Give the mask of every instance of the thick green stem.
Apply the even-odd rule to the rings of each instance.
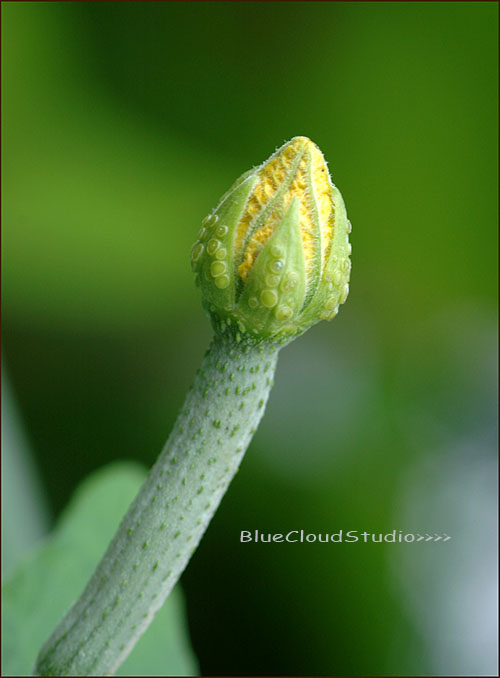
[[[216,336],[208,350],[165,447],[132,505],[83,593],[63,619],[40,651],[35,672],[41,676],[100,676],[113,674],[150,623],[186,566],[236,471],[262,416],[273,380],[278,350],[275,344],[244,346]]]

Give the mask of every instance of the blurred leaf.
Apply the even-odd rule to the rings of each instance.
[[[145,471],[139,466],[122,463],[106,467],[91,476],[81,485],[52,535],[42,546],[19,566],[4,585],[2,607],[3,623],[2,674],[14,676],[30,675],[40,646],[82,589],[107,545],[129,504],[133,499],[145,477]],[[141,639],[129,658],[124,662],[118,675],[134,676],[179,675],[195,675],[197,668],[188,640],[180,591],[176,588],[159,612],[149,630]]]
[[[32,545],[45,534],[48,527],[48,514],[37,473],[32,461],[29,448],[23,434],[22,426],[14,403],[4,367],[2,365],[2,406],[1,411],[2,433],[2,533],[1,537],[2,551],[2,577],[9,572]]]

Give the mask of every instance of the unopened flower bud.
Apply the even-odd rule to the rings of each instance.
[[[302,333],[321,319],[331,320],[345,301],[348,293],[351,247],[347,237],[351,229],[341,194],[332,182],[322,153],[312,141],[305,137],[295,137],[279,149],[262,165],[243,174],[221,199],[216,209],[203,220],[202,226],[191,252],[191,262],[202,292],[203,302],[218,332],[230,333],[238,339],[271,340],[285,342]]]

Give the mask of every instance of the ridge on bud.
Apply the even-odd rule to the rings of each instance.
[[[217,332],[232,334],[238,340],[271,340],[284,343],[301,334],[321,319],[332,320],[347,297],[351,265],[349,257],[351,248],[348,238],[351,229],[341,194],[332,182],[323,156],[319,148],[307,137],[298,136],[286,143],[261,165],[244,173],[222,197],[217,207],[204,219],[196,241],[191,251],[191,261],[197,284],[201,287],[203,303]]]

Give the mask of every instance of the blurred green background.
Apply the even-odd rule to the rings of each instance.
[[[132,459],[150,466],[163,445],[211,335],[190,270],[188,252],[202,220],[235,178],[294,135],[308,135],[322,148],[352,220],[353,268],[350,299],[333,324],[322,323],[283,352],[268,410],[239,472],[182,580],[192,642],[204,675],[496,675],[496,543],[497,108],[498,6],[492,2],[209,2],[98,2],[55,3],[2,2],[3,149],[3,340],[5,371],[18,409],[18,427],[35,487],[45,496],[47,524],[54,520],[84,476],[115,459]],[[240,544],[240,529],[277,533],[299,528],[318,533],[342,530],[438,532],[453,536],[447,544]],[[4,462],[4,482],[14,496],[4,509],[7,531],[5,563],[14,563],[46,528],[23,521],[11,463]]]

